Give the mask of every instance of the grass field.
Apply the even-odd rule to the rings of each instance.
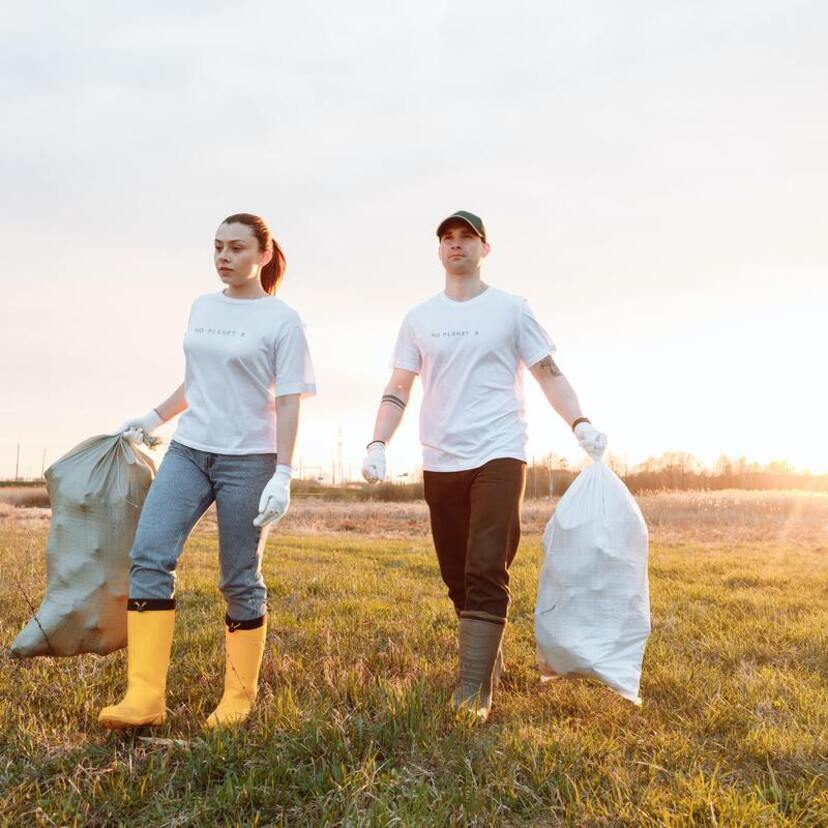
[[[539,530],[551,507],[534,503],[527,508],[526,532],[513,571],[513,603],[507,637],[507,676],[489,726],[476,728],[447,710],[455,660],[454,623],[418,507],[377,506],[375,512],[297,505],[290,522],[271,535],[265,565],[272,610],[259,706],[249,725],[237,732],[204,736],[199,726],[220,695],[223,670],[223,604],[218,591],[215,526],[206,519],[191,537],[180,568],[178,621],[170,679],[168,723],[142,735],[106,734],[95,725],[98,708],[118,698],[124,686],[125,654],[20,663],[4,653],[41,595],[47,522],[38,510],[16,518],[6,511],[0,533],[0,665],[0,825],[329,825],[828,826],[828,497],[683,495],[641,499],[650,524],[653,631],[646,657],[640,710],[598,685],[558,681],[541,686],[534,665],[533,608],[540,553]]]

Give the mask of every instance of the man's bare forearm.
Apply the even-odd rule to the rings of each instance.
[[[380,441],[387,444],[390,440],[400,424],[410,395],[410,390],[400,386],[392,381],[385,389],[377,414],[372,441]]]
[[[417,375],[415,372],[400,368],[395,368],[387,385],[384,390],[377,414],[373,433],[372,442],[380,442],[387,444],[395,433],[401,421],[410,396],[412,385]]]
[[[164,421],[171,419],[183,411],[188,407],[185,396],[185,385],[183,382],[173,393],[172,395],[159,405],[155,407],[155,410]]]
[[[531,367],[530,371],[537,381],[554,410],[571,426],[573,422],[583,415],[576,393],[551,356],[547,356]]]
[[[277,464],[291,466],[297,437],[300,405],[300,394],[288,394],[276,398],[275,402],[277,415]]]

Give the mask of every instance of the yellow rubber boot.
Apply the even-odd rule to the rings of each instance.
[[[128,653],[128,685],[125,697],[119,704],[103,708],[98,717],[99,723],[108,729],[123,729],[162,724],[166,717],[165,695],[175,617],[175,609],[160,610],[127,611]]]
[[[255,702],[258,690],[259,671],[263,656],[266,634],[266,618],[262,617],[251,622],[239,622],[228,619],[225,633],[226,655],[226,667],[224,693],[218,706],[207,719],[205,727],[209,729],[240,724],[248,718]],[[259,624],[251,628],[249,624]]]

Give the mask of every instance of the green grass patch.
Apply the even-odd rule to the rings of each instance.
[[[513,602],[507,636],[507,675],[489,725],[477,729],[447,709],[455,665],[455,623],[428,539],[270,535],[264,568],[270,592],[270,623],[258,707],[248,725],[234,732],[204,735],[200,725],[220,697],[223,679],[223,602],[218,589],[217,536],[198,530],[188,543],[179,571],[177,624],[168,694],[169,721],[142,734],[110,734],[95,724],[100,707],[118,700],[125,686],[125,654],[16,662],[3,655],[0,676],[0,825],[326,825],[823,826],[828,824],[828,561],[824,549],[780,542],[652,545],[651,556],[653,627],[642,683],[643,706],[639,710],[602,687],[584,682],[539,682],[534,656],[533,613],[540,552],[538,535],[526,536],[512,571]],[[8,525],[0,533],[0,643],[5,651],[30,614],[25,595],[37,606],[43,590],[45,531]]]

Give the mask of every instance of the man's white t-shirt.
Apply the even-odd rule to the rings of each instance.
[[[391,366],[420,373],[424,392],[420,415],[420,437],[423,448],[423,470],[447,472],[474,469],[495,458],[512,458],[525,461],[527,436],[523,384],[523,365],[531,366],[555,351],[555,345],[532,313],[525,299],[489,286],[480,295],[465,301],[453,301],[442,292],[409,311],[401,325]]]
[[[276,297],[269,296],[258,299],[236,299],[219,292],[200,296],[192,305],[184,345],[186,361],[185,394],[188,407],[181,416],[173,439],[192,448],[222,454],[276,453],[276,397],[297,393],[306,396],[316,393],[314,374],[303,325],[298,313]]]

